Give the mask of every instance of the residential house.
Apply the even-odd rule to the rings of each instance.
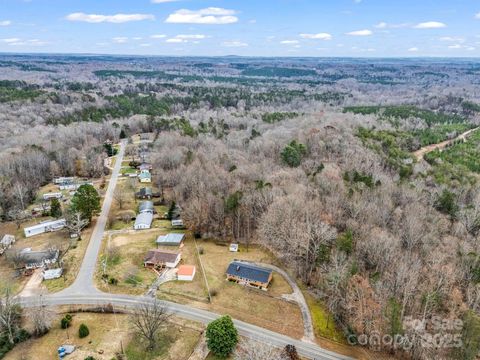
[[[247,263],[238,261],[234,261],[229,264],[226,272],[227,276],[227,280],[236,282],[240,284],[249,286],[264,290],[266,290],[268,286],[272,279],[272,270]]]
[[[152,213],[152,215],[155,211],[154,205],[152,201],[142,201],[139,205],[139,212],[140,214],[145,213]]]
[[[162,236],[162,235],[158,237],[156,241],[157,245],[168,246],[180,246],[182,245],[184,240],[185,234],[181,233],[169,233],[169,234]]]
[[[142,188],[135,194],[137,198],[142,199],[151,199],[153,196],[152,189],[149,187],[144,187],[146,188]]]
[[[68,182],[72,182],[74,181],[74,177],[56,177],[58,178],[54,178],[53,183],[59,185]]]
[[[57,262],[59,257],[59,250],[55,249],[51,249],[40,251],[31,251],[31,249],[23,249],[19,255],[20,259],[20,263],[22,263],[24,268],[28,270],[40,268],[48,266]]]
[[[149,212],[144,212],[146,213],[141,213],[137,215],[134,225],[134,230],[150,229],[153,221],[153,214]]]
[[[50,232],[57,231],[64,228],[66,225],[66,220],[64,219],[60,219],[56,220],[46,221],[33,226],[24,228],[24,231],[25,237],[29,237],[47,232]]]
[[[142,183],[151,183],[151,176],[150,172],[141,172],[138,176],[139,181]]]
[[[152,250],[147,253],[144,259],[144,266],[147,268],[151,268],[158,269],[166,267],[167,268],[174,268],[179,264],[182,255],[178,252],[173,252],[157,250]]]
[[[42,195],[43,199],[43,200],[48,201],[55,198],[56,199],[61,199],[63,196],[63,194],[59,192],[56,192],[52,193],[46,193]]]
[[[177,272],[177,280],[182,281],[193,281],[196,271],[196,267],[192,265],[180,265]]]

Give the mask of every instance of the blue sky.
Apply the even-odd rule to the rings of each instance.
[[[411,56],[480,57],[480,2],[472,0],[129,0],[0,0],[0,52],[85,53],[159,55],[226,55],[275,56],[321,56],[388,57]]]

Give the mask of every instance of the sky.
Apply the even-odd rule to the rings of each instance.
[[[0,52],[29,53],[76,53],[189,56],[222,56],[227,55],[264,56],[365,57],[480,57],[480,1],[471,0],[100,0],[0,0]]]

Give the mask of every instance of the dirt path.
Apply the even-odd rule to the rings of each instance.
[[[42,283],[43,279],[42,270],[40,269],[36,269],[32,275],[30,277],[28,281],[25,285],[23,289],[20,293],[19,296],[25,297],[37,295],[41,294],[42,290]]]
[[[452,139],[441,142],[436,144],[432,144],[421,148],[413,153],[413,154],[417,160],[418,161],[422,160],[424,155],[433,151],[437,149],[441,150],[443,149],[452,143],[459,140],[464,140],[472,133],[480,128],[480,127],[476,127],[465,132]]]

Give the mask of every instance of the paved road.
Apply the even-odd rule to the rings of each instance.
[[[42,302],[50,306],[69,305],[102,305],[111,304],[118,307],[132,308],[153,301],[152,297],[111,294],[101,292],[95,288],[93,279],[96,269],[97,260],[105,230],[106,224],[123,158],[126,144],[124,140],[121,145],[105,196],[100,216],[98,218],[77,277],[74,283],[68,288],[60,292],[42,297]],[[297,340],[245,322],[234,320],[240,335],[281,347],[290,344],[295,345],[299,354],[305,357],[316,360],[351,359],[342,355],[325,350],[313,343]],[[215,313],[176,303],[167,302],[169,310],[181,317],[207,324],[221,315]],[[19,302],[24,306],[38,306],[39,302],[38,296],[19,297]]]
[[[321,360],[336,360],[351,359],[351,358],[325,350],[314,344],[291,338],[287,336],[270,331],[263,328],[240,321],[234,320],[235,325],[240,335],[251,338],[258,341],[267,343],[282,348],[287,344],[291,344],[295,345],[299,354],[310,359]],[[45,305],[59,306],[57,305],[89,305],[98,306],[111,304],[117,307],[133,308],[146,303],[150,303],[154,300],[149,297],[101,293],[100,292],[95,295],[81,294],[65,295],[57,294],[42,297]],[[166,302],[169,311],[181,317],[206,324],[219,317],[218,314],[188,306],[170,302]],[[20,303],[25,307],[32,306],[38,306],[39,300],[34,297],[20,299]]]
[[[99,292],[95,287],[93,279],[96,269],[97,258],[100,250],[110,209],[113,199],[113,195],[120,171],[126,144],[125,140],[120,143],[120,148],[110,179],[104,199],[100,215],[97,219],[96,224],[90,239],[82,264],[75,281],[70,287],[60,292],[59,294],[94,294]]]

